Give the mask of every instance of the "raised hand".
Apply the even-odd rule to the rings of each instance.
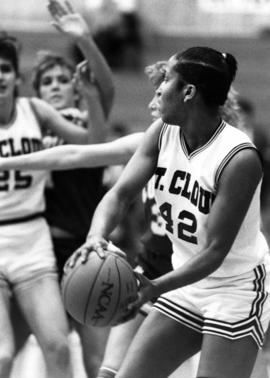
[[[68,1],[53,0],[49,0],[48,5],[48,9],[53,19],[52,24],[56,29],[76,39],[84,36],[90,33],[89,26],[80,14],[75,12],[74,11],[71,5]]]

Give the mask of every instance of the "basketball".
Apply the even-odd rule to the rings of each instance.
[[[137,296],[137,281],[132,268],[125,259],[114,253],[110,253],[106,254],[105,258],[101,258],[96,252],[91,252],[86,263],[81,263],[79,259],[74,267],[69,269],[67,273],[64,274],[61,287],[63,300],[65,308],[70,315],[78,322],[85,325],[100,327],[112,325],[116,324],[127,312],[127,305],[135,300]]]

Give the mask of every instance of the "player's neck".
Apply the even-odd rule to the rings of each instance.
[[[199,148],[207,143],[211,138],[219,126],[221,122],[221,120],[219,116],[215,117],[205,117],[191,120],[183,130],[186,143],[189,148],[191,152]]]
[[[13,99],[12,101],[5,99],[1,99],[0,97],[0,127],[3,127],[10,123],[13,118],[15,110],[15,108],[16,100]]]

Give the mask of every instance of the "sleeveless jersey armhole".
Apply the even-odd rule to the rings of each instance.
[[[160,131],[160,133],[158,139],[158,149],[160,152],[162,142],[162,138],[168,126],[166,123],[163,123],[162,127]]]
[[[220,177],[224,169],[232,158],[240,151],[246,149],[253,149],[258,152],[258,151],[256,147],[251,143],[242,143],[231,150],[224,158],[220,164],[216,172],[215,177],[215,181],[214,179],[215,184],[215,188],[217,188]],[[262,163],[261,157],[260,159],[261,163]],[[258,153],[259,158],[260,156],[260,154]]]

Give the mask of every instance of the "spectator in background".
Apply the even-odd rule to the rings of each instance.
[[[142,68],[143,41],[141,30],[141,25],[140,20],[137,9],[138,4],[136,0],[115,0],[116,2],[121,16],[123,33],[122,52],[122,59],[121,59],[123,66],[134,70]]]

